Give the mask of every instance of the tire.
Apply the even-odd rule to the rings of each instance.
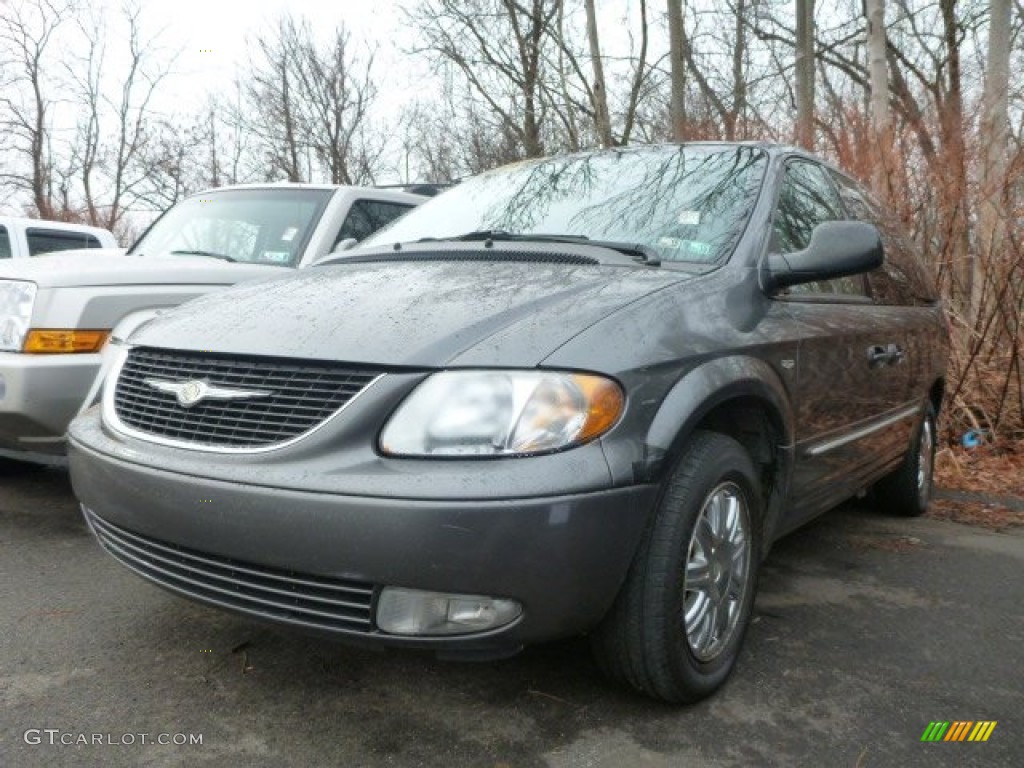
[[[912,444],[899,468],[876,483],[872,492],[878,506],[890,514],[906,517],[920,516],[927,510],[931,494],[936,443],[936,420],[933,406],[929,403],[916,430]]]
[[[670,476],[616,602],[591,639],[595,657],[605,674],[650,696],[672,703],[690,703],[710,695],[724,683],[735,665],[752,610],[756,585],[760,546],[761,497],[755,469],[746,451],[733,439],[718,433],[697,431]],[[709,566],[706,558],[717,553]]]

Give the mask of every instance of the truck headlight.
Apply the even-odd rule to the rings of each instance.
[[[31,321],[37,289],[36,283],[11,280],[0,280],[0,351],[18,352],[22,350],[26,335]]]
[[[555,451],[584,443],[606,433],[619,420],[625,401],[621,387],[612,380],[599,375],[537,370],[468,370],[436,373],[423,381],[392,415],[381,434],[380,449],[384,454],[399,456],[444,456],[477,457],[519,456]]]

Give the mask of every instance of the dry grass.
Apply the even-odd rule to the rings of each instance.
[[[940,450],[936,458],[935,481],[937,488],[980,494],[983,498],[967,501],[934,500],[927,516],[1000,531],[1024,526],[1024,512],[1020,511],[1020,505],[1024,505],[1024,439],[982,446],[972,449],[948,446]],[[1008,498],[1020,500],[1015,510],[1001,501]]]

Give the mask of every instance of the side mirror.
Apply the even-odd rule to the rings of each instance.
[[[792,285],[831,279],[867,272],[883,265],[884,249],[879,232],[873,224],[857,221],[828,221],[815,226],[809,245],[804,250],[787,254],[769,254],[762,267],[762,284],[767,292],[772,293]]]
[[[349,250],[355,246],[358,241],[354,238],[346,238],[339,241],[334,247],[330,253],[335,254]]]

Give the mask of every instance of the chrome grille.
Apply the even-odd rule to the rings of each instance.
[[[139,348],[130,351],[117,379],[114,395],[114,413],[124,425],[145,434],[201,447],[241,449],[272,447],[302,435],[320,425],[376,378],[381,372],[354,368],[337,364]],[[155,389],[145,379],[175,382],[200,380],[213,387],[270,392],[268,396],[229,400],[207,399],[187,408],[180,405],[175,394]]]
[[[83,513],[94,535],[106,551],[125,566],[147,579],[172,591],[198,601],[238,611],[261,618],[317,629],[365,634],[373,630],[371,615],[374,586],[363,582],[335,579],[268,568],[195,551],[130,532],[102,519],[83,505]]]

